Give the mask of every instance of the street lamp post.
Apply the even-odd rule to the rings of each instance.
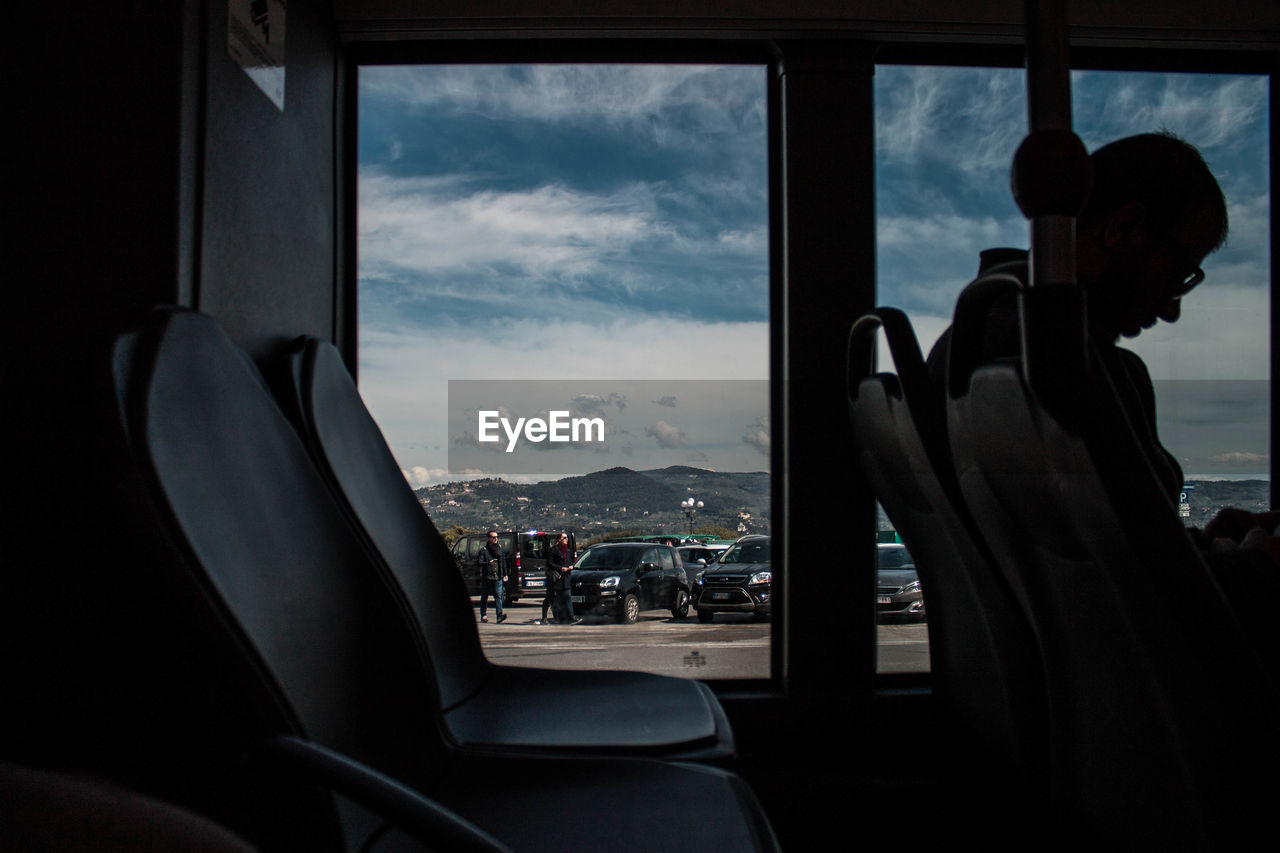
[[[684,514],[689,520],[689,532],[692,536],[694,529],[694,519],[697,510],[703,509],[704,504],[702,501],[689,498],[681,502],[681,506],[684,510]]]

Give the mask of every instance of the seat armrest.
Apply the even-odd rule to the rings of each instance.
[[[433,849],[482,853],[511,853],[510,848],[462,817],[404,785],[342,754],[296,736],[278,735],[262,744],[257,752],[289,770],[316,781],[383,816]]]

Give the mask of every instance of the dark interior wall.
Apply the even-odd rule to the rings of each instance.
[[[239,342],[257,353],[301,333],[332,334],[334,297],[334,84],[337,64],[329,4],[323,0],[296,0],[289,4],[286,111],[280,114],[226,55],[226,0],[132,0],[126,4],[71,0],[57,4],[17,4],[5,17],[14,42],[5,52],[5,114],[10,120],[4,176],[4,343],[0,454],[5,490],[0,510],[0,755],[9,760],[82,768],[133,766],[135,743],[161,744],[187,722],[179,716],[115,715],[113,699],[140,685],[113,682],[150,643],[148,621],[132,617],[128,599],[137,589],[138,553],[127,522],[132,479],[117,421],[110,360],[114,338],[154,304],[181,304],[216,313]]]
[[[227,0],[212,0],[207,9],[203,184],[199,209],[200,259],[194,306],[216,317],[237,342],[259,358],[283,341],[304,333],[330,338],[334,336],[336,208],[335,199],[335,90],[337,63],[330,4],[321,0],[294,0],[288,4],[285,28],[285,108],[280,111],[227,53]]]
[[[13,37],[5,52],[5,114],[9,121],[5,173],[4,292],[4,406],[0,408],[0,468],[5,480],[0,525],[0,694],[0,754],[12,758],[74,748],[87,689],[76,677],[87,635],[96,647],[110,646],[116,626],[83,630],[98,609],[82,578],[89,571],[110,578],[123,560],[103,511],[115,501],[120,453],[114,438],[108,360],[113,337],[150,305],[180,302],[191,289],[195,243],[191,214],[197,189],[194,121],[201,52],[196,48],[203,5],[200,1],[144,0],[121,4],[75,1],[56,4],[17,4],[6,10],[6,29]]]
[[[21,330],[46,332],[76,340],[107,316],[137,305],[179,299],[185,244],[178,231],[191,166],[183,162],[188,150],[181,125],[184,94],[189,84],[184,47],[194,15],[192,3],[139,2],[127,4],[58,4],[56,12],[32,11],[37,4],[20,4],[10,31],[23,34],[6,53],[6,115],[11,119],[5,185],[6,206],[10,212],[5,241],[5,278],[20,286],[6,289],[37,313],[22,319]]]
[[[198,78],[199,52],[189,50],[199,27],[201,3],[157,0],[107,4],[84,1],[59,4],[18,4],[6,14],[6,27],[15,36],[5,53],[5,116],[10,119],[5,167],[4,326],[3,470],[5,479],[3,562],[32,574],[65,558],[85,509],[70,497],[81,484],[101,482],[104,437],[100,396],[111,338],[149,305],[179,302],[190,287],[194,241],[189,225],[196,181],[190,106]]]

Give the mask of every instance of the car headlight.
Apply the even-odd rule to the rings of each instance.
[[[902,587],[901,592],[906,593],[916,592],[921,590],[921,584],[919,580],[916,580]]]
[[[771,583],[772,579],[772,575],[771,571],[761,571],[752,575],[749,580],[749,584],[756,584]]]
[[[615,588],[619,585],[620,579],[618,576],[610,576],[603,579],[599,584],[599,588]]]
[[[694,580],[695,584],[702,584],[703,580],[704,571],[700,571],[696,573]]]

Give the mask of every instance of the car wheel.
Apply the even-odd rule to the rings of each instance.
[[[638,599],[635,594],[627,594],[620,603],[618,614],[619,621],[625,624],[635,623],[638,618],[640,608]]]
[[[683,590],[677,590],[674,603],[671,609],[672,618],[681,619],[688,618],[690,604],[688,594]]]
[[[711,623],[714,619],[714,612],[709,610],[699,609],[697,611],[698,622],[703,623]]]

